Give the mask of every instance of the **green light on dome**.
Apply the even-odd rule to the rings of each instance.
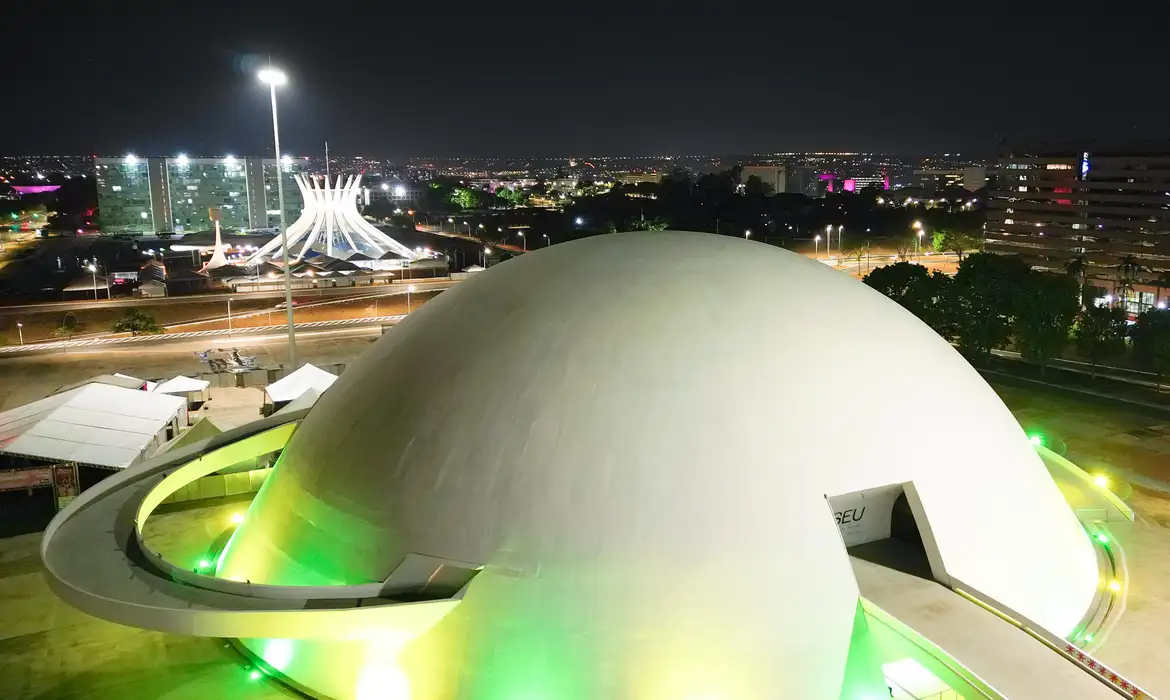
[[[1108,535],[1104,533],[1097,533],[1095,538],[1099,543],[1103,544],[1107,544],[1111,541]]]
[[[1095,636],[1091,633],[1086,633],[1084,636],[1084,641],[1087,642],[1091,642]]]
[[[1044,436],[1037,434],[1029,434],[1028,438],[1030,443],[1035,446],[1040,446],[1044,445]]]
[[[205,569],[209,568],[211,564],[209,560],[205,559],[201,559],[198,563],[198,569]]]
[[[254,681],[260,679],[262,674],[259,670],[252,670],[249,675],[249,678]]]

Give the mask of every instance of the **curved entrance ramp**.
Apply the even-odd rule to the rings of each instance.
[[[981,607],[938,583],[853,557],[851,563],[862,595],[948,653],[1007,698],[1018,700],[1061,698],[1081,700],[1118,700],[1118,693],[1024,632]]]
[[[308,409],[263,419],[131,467],[84,492],[47,526],[41,544],[41,554],[50,588],[65,601],[88,614],[120,624],[177,634],[224,638],[357,639],[376,637],[390,628],[421,634],[458,605],[462,592],[451,599],[405,602],[380,596],[381,584],[334,587],[296,587],[256,586],[180,570],[145,550],[136,521],[166,496],[151,492],[165,479],[182,480],[181,469],[200,475],[212,472],[224,465],[213,457],[227,450],[236,450],[227,457],[236,461],[281,448]],[[252,454],[242,453],[238,446],[247,444],[254,441]]]

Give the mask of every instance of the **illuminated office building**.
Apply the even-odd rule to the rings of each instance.
[[[104,233],[150,233],[169,232],[186,233],[210,229],[209,208],[220,208],[224,227],[237,230],[271,228],[279,225],[280,214],[276,182],[278,165],[275,159],[222,157],[218,158],[195,158],[182,155],[172,158],[130,156],[95,159],[100,225]],[[304,160],[286,158],[279,169],[284,180],[286,222],[294,221],[301,211],[294,176],[305,169]]]

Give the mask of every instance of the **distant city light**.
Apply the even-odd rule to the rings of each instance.
[[[179,154],[176,159],[178,164],[184,166],[188,165],[189,161],[188,157],[184,154]]]
[[[124,163],[130,165],[136,164],[138,162],[138,158],[133,154],[129,154],[124,157]]]
[[[233,155],[228,154],[230,155],[225,156],[223,160],[224,164],[233,164],[237,161],[236,160]]]
[[[402,197],[406,196],[406,187],[401,184],[397,184],[394,188],[394,195],[397,197]]]
[[[575,220],[575,224],[578,225],[583,225],[584,221],[585,220],[581,217],[576,217]]]
[[[389,190],[389,186],[386,182],[381,184],[381,188],[384,192],[385,191]]]

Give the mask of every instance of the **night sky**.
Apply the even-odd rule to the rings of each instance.
[[[611,4],[479,2],[472,11],[445,4],[446,17],[395,11],[396,3],[377,3],[378,10],[330,2],[270,4],[245,0],[224,4],[165,1],[153,3],[5,3],[7,47],[3,80],[8,98],[0,119],[0,154],[261,154],[272,149],[267,93],[253,72],[269,56],[290,74],[291,83],[280,95],[284,151],[300,155],[319,152],[326,139],[335,153],[385,157],[709,154],[820,150],[995,153],[997,140],[1170,137],[1170,67],[1167,10],[1069,16],[1067,2],[1042,5],[1063,15],[1028,14],[1014,4],[930,3],[921,10],[851,12],[832,2],[834,14],[802,14],[781,9],[797,3],[711,3],[722,13],[624,14]],[[548,15],[550,8],[577,14]]]

